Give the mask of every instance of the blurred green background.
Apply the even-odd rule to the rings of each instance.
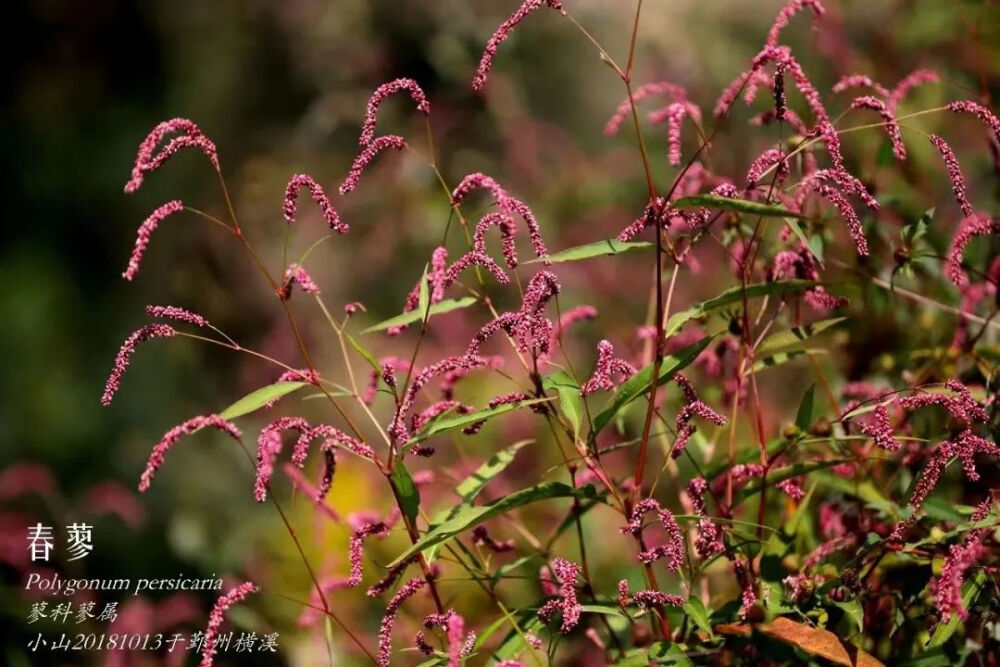
[[[296,352],[273,297],[231,237],[187,214],[169,220],[157,231],[135,283],[120,280],[139,223],[158,205],[172,197],[222,216],[224,209],[215,177],[200,154],[180,154],[129,197],[121,193],[138,144],[155,122],[175,116],[191,117],[215,141],[242,225],[276,271],[286,226],[280,215],[284,185],[291,173],[310,173],[325,187],[353,231],[321,245],[307,265],[333,308],[360,299],[376,320],[396,314],[438,240],[450,209],[427,163],[423,122],[404,100],[386,103],[379,128],[406,136],[419,154],[382,155],[350,198],[332,196],[354,157],[364,104],[376,85],[402,75],[416,79],[428,94],[441,169],[452,185],[469,170],[492,174],[535,209],[553,250],[613,236],[638,213],[645,190],[629,134],[608,140],[600,130],[623,96],[621,86],[584,38],[554,12],[533,14],[500,50],[486,96],[473,95],[468,84],[486,39],[517,3],[504,0],[169,1],[41,0],[7,6],[2,115],[4,239],[0,245],[0,355],[0,467],[36,462],[51,474],[21,471],[3,481],[36,480],[40,495],[0,491],[8,554],[25,541],[18,520],[95,523],[94,553],[65,570],[91,576],[252,575],[265,582],[265,594],[234,616],[242,627],[281,631],[282,660],[315,665],[322,639],[296,630],[297,605],[275,593],[307,598],[307,581],[273,509],[252,502],[252,472],[237,448],[208,436],[177,447],[129,524],[86,503],[96,484],[114,480],[131,492],[153,443],[164,430],[194,414],[213,412],[274,377],[272,368],[185,339],[151,343],[139,351],[112,408],[97,403],[120,340],[143,322],[147,303],[182,305],[203,314],[242,343],[297,364]],[[948,83],[922,90],[907,103],[912,110],[997,91],[1000,27],[995,3],[950,0],[831,2],[822,33],[801,16],[785,35],[822,91],[843,74],[866,72],[888,85],[916,67],[938,68]],[[717,94],[757,50],[780,2],[649,0],[642,19],[636,81],[668,79],[685,85],[708,117]],[[601,335],[625,341],[644,316],[647,270],[629,262],[606,262],[587,272],[571,265],[559,273],[568,287],[564,303],[593,303],[602,310]],[[64,662],[25,651],[39,627],[26,624],[29,601],[19,591],[23,572],[8,562],[0,566],[4,645],[0,661],[10,665]],[[567,7],[614,54],[625,53],[632,4],[607,0],[568,0]],[[736,175],[771,139],[745,127],[751,112],[739,106],[712,154],[717,171]],[[955,137],[973,189],[984,201],[994,196],[984,132],[962,123],[963,138]],[[345,532],[314,528],[302,503],[292,508],[324,570],[343,569]],[[335,488],[331,504],[344,514],[384,494],[377,481],[348,470]],[[940,200],[948,187],[929,147],[914,141],[909,184]],[[322,234],[322,221],[304,197],[289,247],[300,252]],[[343,608],[369,638],[378,627],[378,607],[343,596]],[[461,347],[477,323],[460,320],[432,341],[432,352]],[[308,341],[323,363],[337,365],[333,340],[317,326]],[[850,151],[873,160],[883,136],[852,136]],[[662,128],[650,128],[659,178],[669,179]],[[211,596],[193,601],[200,614],[181,626],[201,627]],[[106,656],[69,655],[68,662],[100,663]],[[315,315],[300,298],[292,306],[309,322]],[[498,446],[487,439],[477,443],[479,457]],[[921,126],[937,130],[949,127],[936,117]],[[684,294],[704,294],[708,287],[684,286]],[[113,503],[120,510],[133,502],[128,496]]]

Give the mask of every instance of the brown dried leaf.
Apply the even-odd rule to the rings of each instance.
[[[859,648],[843,640],[834,633],[796,622],[784,617],[778,617],[771,622],[758,625],[757,630],[777,640],[796,646],[805,652],[825,658],[837,664],[849,667],[884,667],[883,663]]]

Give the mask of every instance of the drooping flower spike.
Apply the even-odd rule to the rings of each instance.
[[[388,429],[389,434],[399,443],[406,442],[410,436],[407,424],[418,394],[431,380],[458,369],[468,370],[472,368],[487,365],[487,359],[473,355],[466,355],[459,357],[448,357],[426,367],[413,375],[409,386],[400,401],[393,419]]]
[[[967,113],[975,116],[989,128],[996,140],[1000,141],[1000,120],[986,107],[976,102],[969,100],[948,103],[945,108],[950,111],[956,113]]]
[[[381,104],[386,98],[400,92],[409,92],[412,99],[416,104],[416,109],[426,115],[430,114],[430,105],[422,89],[415,80],[408,78],[399,78],[383,84],[376,89],[368,101],[361,133],[359,139],[359,144],[362,148],[374,141],[378,110]]]
[[[139,269],[140,264],[152,234],[166,217],[183,210],[184,206],[180,200],[172,200],[154,210],[139,227],[135,244],[126,269],[121,276],[128,281],[132,281]]]
[[[607,122],[603,130],[605,135],[611,136],[617,133],[626,120],[630,116],[633,103],[637,103],[651,96],[664,94],[669,96],[672,102],[684,102],[689,98],[683,86],[667,81],[659,81],[641,85],[633,91],[631,99],[627,97],[620,103],[615,113]]]
[[[581,387],[581,395],[586,396],[601,390],[612,390],[615,385],[613,376],[617,375],[626,380],[637,372],[634,366],[625,360],[614,356],[614,347],[608,340],[602,340],[597,344],[598,358],[592,377]]]
[[[513,30],[527,15],[543,6],[547,6],[565,15],[565,11],[560,0],[524,0],[521,6],[505,21],[499,26],[490,38],[482,55],[472,82],[473,91],[479,92],[485,87],[489,73],[492,67],[494,57],[499,47],[510,35]]]
[[[764,173],[773,167],[775,171],[773,184],[777,189],[787,178],[790,171],[789,165],[784,151],[777,148],[769,148],[755,159],[748,170],[746,178],[748,191],[760,184]]]
[[[929,134],[928,139],[941,155],[946,167],[947,172],[952,185],[952,190],[956,201],[966,218],[972,216],[974,211],[968,199],[965,181],[959,162],[949,144],[941,137],[934,134]]]
[[[924,69],[919,69],[910,73],[900,80],[889,94],[886,100],[889,111],[894,115],[898,106],[913,88],[922,85],[930,83],[936,83],[940,81],[940,77],[935,71]]]
[[[708,558],[725,550],[723,539],[723,532],[719,525],[713,522],[708,515],[704,496],[708,488],[708,483],[703,477],[697,477],[688,482],[687,493],[694,511],[700,518],[698,524],[698,536],[695,543],[695,550],[703,558]]]
[[[204,135],[200,129],[193,121],[183,118],[175,118],[160,123],[154,127],[139,146],[131,176],[124,188],[125,193],[133,193],[140,187],[146,175],[162,166],[168,159],[184,148],[198,148],[203,152],[215,169],[220,170],[215,144]],[[181,133],[172,139],[158,153],[154,152],[167,135]]]
[[[678,372],[674,377],[675,381],[682,390],[684,396],[685,404],[676,417],[675,425],[677,432],[677,436],[672,451],[673,458],[678,458],[685,448],[690,438],[697,428],[690,421],[695,417],[699,417],[721,427],[727,423],[727,419],[715,411],[698,398],[693,386],[684,374]]]
[[[417,577],[410,580],[400,588],[387,605],[381,624],[378,637],[378,643],[377,664],[381,667],[389,667],[391,660],[391,653],[392,631],[397,613],[404,602],[420,590],[426,583],[425,579]]]
[[[165,324],[151,324],[142,327],[134,332],[125,340],[115,358],[112,370],[106,382],[105,389],[101,399],[101,405],[108,406],[112,401],[114,396],[120,388],[121,379],[128,367],[136,348],[142,343],[157,338],[172,337],[178,333],[174,328]]]
[[[840,93],[852,88],[869,88],[886,100],[890,95],[890,91],[867,75],[860,74],[842,76],[832,88],[833,93]]]
[[[899,160],[906,160],[906,150],[901,135],[900,127],[894,116],[892,110],[888,107],[886,103],[872,96],[863,96],[855,99],[851,105],[851,109],[868,109],[876,112],[882,117],[885,127],[890,139],[894,156]]]
[[[546,357],[550,352],[549,347],[555,325],[544,316],[544,310],[549,301],[558,294],[561,288],[557,278],[552,272],[542,270],[533,276],[526,287],[521,309],[504,313],[482,327],[473,338],[466,351],[466,357],[477,357],[482,344],[494,334],[503,330],[515,340],[520,351],[524,353],[531,351],[541,357]]]
[[[646,565],[662,559],[666,559],[666,567],[671,571],[678,571],[683,564],[685,553],[684,535],[672,513],[668,510],[661,507],[655,499],[645,498],[637,503],[633,509],[628,522],[620,529],[622,533],[627,533],[638,537],[643,532],[643,516],[650,512],[655,512],[666,535],[666,542],[638,553],[638,560]]]
[[[169,319],[186,323],[201,327],[211,327],[209,321],[204,317],[198,314],[183,308],[172,306],[166,306],[148,305],[145,310],[150,317],[157,319]]]
[[[408,146],[403,138],[397,135],[381,135],[365,145],[355,159],[346,178],[339,187],[340,195],[346,195],[356,189],[364,171],[374,158],[387,149],[403,150]]]
[[[768,33],[765,43],[765,45],[770,47],[777,46],[781,31],[786,27],[792,17],[799,12],[807,8],[811,10],[815,19],[818,20],[822,19],[826,12],[825,8],[819,0],[790,0],[779,12]]]
[[[141,476],[138,488],[141,493],[149,488],[152,478],[164,462],[166,453],[185,435],[190,435],[208,426],[218,429],[230,437],[239,442],[242,435],[239,429],[232,423],[214,414],[212,415],[194,417],[174,427],[165,433],[153,449]]]
[[[349,542],[349,555],[350,573],[347,579],[347,586],[352,588],[361,585],[363,570],[363,540],[368,536],[386,537],[390,527],[387,522],[377,519],[365,517],[361,518],[351,517],[349,519],[353,526],[353,530]]]
[[[256,585],[249,581],[241,584],[219,597],[213,606],[203,638],[200,667],[212,667],[217,649],[218,635],[224,620],[225,613],[230,607],[243,601],[251,594],[259,590]]]
[[[668,161],[670,165],[675,166],[679,165],[681,160],[681,125],[684,118],[689,117],[696,125],[701,119],[700,109],[695,105],[687,101],[672,103],[666,107],[650,114],[649,118],[651,122],[658,122],[666,120],[668,128]]]
[[[965,218],[959,223],[958,230],[952,240],[945,265],[945,274],[951,282],[961,287],[969,285],[969,279],[963,267],[963,261],[965,250],[974,237],[1000,234],[1000,219],[991,217],[987,214],[979,212]]]
[[[493,178],[480,172],[467,174],[451,194],[452,207],[460,205],[468,195],[475,190],[484,189],[488,190],[492,196],[501,214],[512,219],[516,216],[520,216],[528,229],[529,238],[536,256],[542,258],[548,255],[548,250],[542,238],[539,224],[532,210],[522,201],[512,196]],[[500,229],[512,230],[511,223],[504,222]],[[504,253],[509,263],[511,257],[509,248]],[[477,225],[477,234],[481,237],[485,232],[485,226],[481,232]],[[476,249],[483,251],[482,245],[476,245]],[[495,222],[489,221],[486,226]]]
[[[344,234],[349,231],[349,225],[341,221],[339,214],[333,206],[323,189],[312,177],[304,174],[294,174],[287,184],[283,204],[283,216],[288,223],[292,224],[296,218],[299,190],[304,187],[308,189],[313,200],[320,209],[330,228]]]
[[[301,438],[307,436],[311,427],[303,417],[282,417],[266,425],[261,431],[258,438],[258,446],[256,458],[256,478],[254,490],[255,499],[259,502],[265,502],[268,486],[274,471],[274,465],[282,447],[281,433],[286,430],[294,430],[298,432]]]

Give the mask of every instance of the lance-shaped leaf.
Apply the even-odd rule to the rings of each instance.
[[[580,387],[567,373],[560,371],[542,378],[542,386],[547,391],[555,391],[559,398],[561,412],[570,423],[574,430],[574,437],[578,437],[580,431],[582,410],[582,400]]]
[[[846,320],[844,316],[824,320],[778,332],[766,338],[756,350],[757,355],[769,353],[809,339]]]
[[[606,408],[601,411],[594,419],[593,434],[597,433],[613,419],[617,413],[633,400],[649,391],[653,384],[653,364],[651,363],[640,370],[621,385]],[[697,342],[663,358],[659,371],[659,375],[656,384],[660,386],[671,380],[677,372],[692,363],[711,341],[711,336],[703,338]]]
[[[403,462],[398,461],[392,471],[392,481],[399,498],[400,507],[405,515],[409,520],[411,524],[414,522],[419,514],[420,504],[420,499],[419,492],[411,476]]]
[[[573,247],[555,254],[525,262],[527,264],[542,262],[557,263],[583,260],[603,256],[610,256],[638,250],[646,250],[655,248],[655,244],[648,242],[626,242],[613,239],[607,239]]]
[[[814,281],[796,280],[789,281],[756,283],[750,285],[733,287],[712,298],[694,305],[686,310],[676,313],[668,319],[665,331],[666,336],[674,335],[687,322],[704,316],[713,310],[742,301],[745,295],[746,299],[768,296],[773,296],[803,291],[818,284]]]
[[[485,505],[462,507],[457,514],[425,533],[422,538],[393,560],[388,567],[393,567],[427,549],[443,542],[492,518],[506,513],[514,509],[543,500],[558,498],[591,498],[597,495],[593,486],[575,488],[559,482],[547,482],[512,493]]]
[[[416,309],[385,320],[364,329],[362,333],[370,333],[388,329],[392,327],[406,325],[424,320],[424,313]],[[465,297],[458,299],[446,299],[430,306],[428,317],[449,312],[455,310],[468,307],[476,303],[477,299],[473,297]]]
[[[809,219],[806,215],[792,211],[782,206],[774,204],[766,204],[758,202],[709,194],[699,194],[680,199],[670,205],[676,208],[686,208],[705,207],[733,212],[769,217]]]
[[[400,450],[405,451],[414,445],[435,436],[482,421],[488,420],[500,415],[525,407],[553,400],[549,398],[542,398],[515,402],[466,414],[444,419],[438,419],[430,422],[426,428],[415,435]]]
[[[257,389],[232,404],[218,414],[222,419],[230,420],[254,412],[269,403],[308,385],[310,383],[289,381],[274,383]]]

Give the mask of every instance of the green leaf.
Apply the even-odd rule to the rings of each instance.
[[[786,218],[785,222],[793,232],[802,245],[814,256],[819,263],[821,267],[823,266],[822,257],[815,252],[809,238],[807,238],[797,221],[793,218]]]
[[[401,447],[401,451],[405,451],[414,445],[437,435],[470,425],[475,422],[488,420],[500,415],[525,407],[552,400],[548,398],[539,398],[511,403],[445,419],[440,419],[430,422],[424,430],[418,433]]]
[[[272,400],[276,400],[311,383],[290,381],[288,382],[278,382],[260,388],[243,397],[218,414],[222,419],[230,420],[251,413],[261,408]]]
[[[421,314],[421,320],[427,311],[427,309],[430,304],[430,296],[427,278],[428,265],[425,265],[419,285],[418,300],[418,305],[416,310]]]
[[[625,242],[614,239],[607,239],[573,247],[555,254],[538,258],[525,262],[527,264],[542,262],[557,263],[589,259],[594,257],[615,255],[637,250],[655,249],[655,244],[648,242]]]
[[[795,425],[803,432],[807,432],[812,423],[814,407],[815,387],[815,382],[807,390],[800,401],[795,420]]]
[[[567,373],[561,371],[542,378],[542,386],[547,391],[555,391],[559,397],[561,413],[569,420],[574,430],[574,437],[578,437],[581,425],[582,401],[580,388]]]
[[[464,480],[454,489],[461,498],[463,503],[471,503],[481,492],[490,481],[504,470],[514,459],[518,451],[534,440],[522,440],[498,452]]]
[[[535,441],[530,439],[519,441],[497,453],[461,482],[455,489],[462,502],[448,509],[437,512],[429,523],[431,529],[455,516],[465,507],[470,506],[490,481],[506,468],[513,460],[520,449]],[[428,557],[431,561],[437,557],[436,547],[428,551]]]
[[[819,334],[847,319],[846,317],[838,317],[815,322],[810,324],[778,332],[766,338],[756,350],[756,354],[765,354],[801,342]]]
[[[382,321],[363,330],[362,333],[370,333],[385,330],[391,327],[405,325],[424,320],[424,314],[418,310],[413,310]],[[478,300],[473,297],[465,297],[458,299],[451,299],[443,300],[429,307],[429,316],[441,314],[473,305]]]
[[[859,601],[854,599],[843,602],[835,602],[834,605],[840,608],[844,611],[846,617],[850,619],[859,633],[863,632],[864,611]]]
[[[376,373],[377,375],[381,376],[382,369],[380,363],[374,355],[350,334],[346,331],[342,330],[343,335],[351,345],[362,357]]]
[[[711,311],[735,303],[742,302],[744,295],[744,287],[736,286],[725,291],[713,298],[699,303],[684,311],[678,312],[669,318],[666,326],[665,335],[670,336],[677,332],[687,322],[704,316]],[[817,285],[815,281],[792,280],[788,281],[757,283],[745,286],[745,294],[747,299],[802,291]]]
[[[825,354],[826,350],[811,348],[810,349],[792,350],[776,353],[756,360],[752,367],[753,372],[757,373],[769,368],[776,367],[787,363],[807,354]],[[743,375],[750,375],[748,371]]]
[[[651,363],[640,370],[621,385],[615,393],[608,406],[594,418],[593,434],[596,435],[623,407],[636,398],[650,391],[652,387],[653,364]],[[676,373],[693,362],[713,338],[708,335],[697,342],[682,349],[673,355],[665,356],[662,361],[658,378],[656,384],[660,386],[671,380]]]
[[[969,608],[986,583],[987,577],[985,571],[980,569],[976,571],[962,587],[962,603],[965,608]],[[961,625],[961,621],[958,615],[953,613],[947,623],[938,626],[927,644],[927,648],[932,648],[942,645],[950,639]]]
[[[679,199],[671,205],[676,208],[706,207],[741,213],[771,217],[787,217],[803,219],[809,219],[806,215],[788,210],[782,206],[720,196],[708,194],[701,194]]]
[[[647,647],[627,651],[623,659],[617,663],[618,667],[647,667],[651,665],[675,665],[687,667],[692,664],[681,647],[676,644],[661,641],[652,643]]]
[[[535,610],[518,610],[513,612],[510,617],[506,616],[499,619],[480,634],[476,642],[477,649],[486,638],[505,623],[516,623],[521,632],[516,629],[512,629],[493,653],[493,659],[492,664],[515,658],[528,648],[523,634],[538,634],[545,625],[538,618]]]
[[[399,460],[396,464],[392,472],[392,478],[399,497],[401,509],[410,521],[412,525],[419,514],[420,500],[419,492],[411,476],[403,462]]]
[[[700,598],[692,595],[683,605],[683,610],[694,623],[711,637],[714,637],[714,632],[710,621],[708,612]]]
[[[393,567],[427,549],[445,541],[494,517],[531,503],[554,498],[591,498],[597,494],[592,486],[575,488],[559,482],[546,482],[505,496],[485,505],[464,507],[454,516],[428,531],[423,537],[392,561],[388,567]]]

